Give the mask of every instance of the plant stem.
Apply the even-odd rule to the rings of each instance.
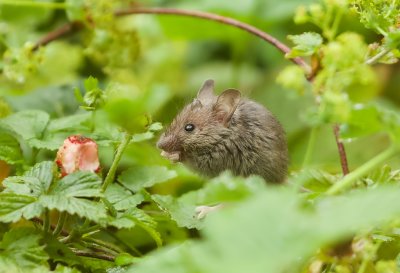
[[[385,49],[369,59],[365,62],[366,64],[371,65],[375,64],[376,63],[383,57],[388,54],[391,50],[392,49],[387,48]]]
[[[50,229],[50,217],[49,210],[47,209],[45,209],[44,216],[43,225],[43,229],[45,233],[48,233]]]
[[[65,212],[60,212],[59,218],[56,226],[53,232],[54,237],[55,236],[58,236],[62,230],[68,216],[68,214],[64,211]]]
[[[387,149],[370,160],[363,165],[358,168],[333,185],[326,193],[326,194],[330,195],[334,195],[347,188],[356,182],[360,178],[379,165],[383,163],[390,158],[396,154],[399,150],[398,146],[392,145]]]
[[[115,260],[115,256],[107,254],[101,253],[91,252],[83,250],[73,249],[73,248],[71,249],[74,254],[78,256],[81,256],[94,258],[110,261],[114,262],[113,261]]]
[[[94,243],[98,245],[114,251],[115,252],[120,253],[125,252],[122,249],[115,245],[98,239],[90,238],[84,238],[85,241],[88,241]]]
[[[0,0],[0,5],[18,6],[29,7],[45,8],[52,9],[66,9],[67,5],[65,3],[47,2],[30,1],[22,0],[17,0],[19,1],[13,0]]]
[[[333,127],[334,134],[336,143],[338,148],[339,154],[342,170],[343,176],[345,176],[349,173],[349,169],[348,165],[347,158],[343,142],[340,139],[340,134],[339,136],[340,128],[339,124],[334,124]]]
[[[304,168],[308,165],[309,165],[313,152],[315,144],[318,127],[313,127],[310,134],[308,143],[303,162],[303,168]]]
[[[125,132],[122,140],[117,149],[112,163],[102,186],[101,190],[103,193],[112,182],[113,182],[118,165],[121,159],[123,153],[126,148],[130,142],[132,135],[129,133]]]
[[[262,39],[272,45],[283,53],[289,53],[291,49],[286,45],[267,33],[255,27],[235,19],[210,13],[198,11],[194,11],[170,8],[127,8],[129,9],[119,10],[114,13],[116,17],[137,14],[154,14],[173,15],[194,17],[217,22],[239,28],[249,33]],[[60,28],[53,31],[48,34],[36,43],[34,47],[35,50],[59,38],[64,35],[80,28],[83,25],[75,22],[64,25]],[[306,75],[311,74],[311,68],[301,57],[291,58],[290,60],[304,69]]]

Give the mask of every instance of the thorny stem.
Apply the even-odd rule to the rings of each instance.
[[[120,161],[123,153],[126,148],[131,140],[132,136],[130,133],[125,132],[123,138],[116,151],[113,161],[102,186],[101,191],[104,192],[114,179],[117,168]]]
[[[393,145],[388,148],[355,170],[333,185],[326,193],[329,195],[333,195],[338,193],[354,184],[357,180],[366,174],[372,169],[383,163],[389,159],[393,156],[399,151],[399,147]]]
[[[388,54],[391,50],[392,49],[387,48],[385,49],[369,59],[365,62],[366,64],[371,65],[375,64],[376,63],[383,57]]]
[[[64,211],[65,212],[60,212],[59,218],[56,226],[53,232],[54,237],[55,236],[58,236],[61,232],[68,216],[68,214]]]

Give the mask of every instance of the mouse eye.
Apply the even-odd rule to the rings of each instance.
[[[190,132],[194,130],[195,129],[195,125],[194,125],[190,123],[188,124],[186,124],[184,128],[186,130],[184,131]]]

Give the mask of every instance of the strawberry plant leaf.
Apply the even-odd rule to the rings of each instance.
[[[26,270],[30,268],[34,268],[40,265],[47,266],[48,254],[44,251],[44,247],[39,244],[41,237],[34,229],[30,228],[15,228],[5,233],[1,242],[0,243],[0,249],[2,250],[0,253],[0,259],[8,261],[13,263],[19,267]]]
[[[346,239],[358,230],[384,223],[398,216],[400,209],[399,195],[400,191],[399,187],[382,187],[367,191],[359,191],[343,196],[326,198],[321,202],[317,203],[313,211],[303,207],[301,197],[289,189],[275,189],[271,187],[269,189],[235,207],[225,208],[207,218],[202,233],[204,239],[186,244],[172,250],[159,251],[152,256],[145,257],[127,271],[136,273],[149,272],[156,272],[165,268],[174,272],[203,272],[207,273],[228,272],[282,272],[299,270],[302,261],[307,259],[320,248],[336,241]],[[259,213],[263,217],[253,217]],[[368,214],[363,213],[368,209]]]
[[[21,164],[23,161],[23,157],[20,145],[19,143],[14,137],[7,133],[0,130],[0,160],[3,160],[10,164]]]
[[[195,208],[195,206],[191,205],[184,204],[177,199],[173,198],[172,196],[152,195],[152,198],[160,208],[162,210],[169,214],[174,221],[181,227],[194,228],[201,228],[201,221],[197,218],[197,214]]]
[[[43,210],[43,206],[37,202],[37,198],[31,196],[14,194],[15,193],[8,193],[2,192],[0,195],[0,221],[7,223],[12,222],[16,222],[22,218],[29,219],[40,216]]]
[[[105,193],[105,196],[109,202],[111,202],[116,210],[126,210],[130,208],[135,207],[145,200],[143,195],[139,193],[133,194],[119,185],[117,184],[111,184],[107,189]]]
[[[150,187],[158,183],[161,183],[171,179],[177,176],[176,172],[168,169],[163,166],[136,166],[138,167],[131,168],[125,171],[118,177],[118,181],[124,185],[124,186],[132,191],[137,192],[141,189],[144,188]]]
[[[91,172],[82,171],[78,171],[70,174],[64,177],[60,180],[56,182],[54,186],[51,190],[51,195],[61,195],[67,198],[74,197],[98,197],[102,196],[100,189],[101,187],[102,181],[99,176]]]
[[[23,176],[14,176],[6,178],[3,183],[6,187],[5,192],[12,192],[17,194],[26,195],[37,197],[47,192],[53,179],[53,171],[54,163],[50,161],[46,161],[37,164],[29,170],[25,172]]]
[[[16,134],[26,141],[32,146],[36,146],[34,140],[40,140],[50,120],[49,114],[45,112],[37,110],[24,110],[26,111],[21,111],[8,116],[0,120],[0,126]]]

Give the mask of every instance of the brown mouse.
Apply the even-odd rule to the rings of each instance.
[[[180,112],[159,139],[157,146],[163,150],[161,155],[175,162],[182,162],[201,174],[211,177],[216,176],[224,170],[230,170],[236,175],[248,176],[253,174],[262,176],[267,182],[279,183],[284,181],[287,173],[288,155],[285,133],[281,125],[271,113],[263,106],[251,100],[241,97],[241,93],[234,89],[227,89],[218,96],[214,95],[214,80],[207,80],[200,89],[196,98]]]

